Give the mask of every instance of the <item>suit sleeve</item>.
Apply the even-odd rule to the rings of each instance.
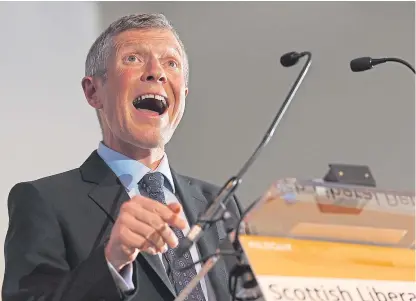
[[[113,301],[126,300],[130,297],[122,294],[114,282],[104,255],[104,246],[100,246],[84,261],[77,266],[71,269],[66,259],[66,247],[62,228],[51,204],[47,203],[31,183],[19,183],[11,189],[8,200],[9,225],[5,241],[5,271],[2,292],[2,301]]]

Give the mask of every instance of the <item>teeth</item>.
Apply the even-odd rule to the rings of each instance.
[[[166,97],[160,96],[162,95],[149,94],[145,94],[147,95],[143,95],[138,98],[138,100],[142,100],[146,98],[153,98],[163,101],[167,100],[164,98]]]
[[[168,105],[167,99],[163,96],[154,94],[145,94],[147,95],[142,95],[137,98],[133,101],[133,105],[137,108],[138,107],[142,100],[152,98],[154,99],[159,100],[162,105],[163,109],[162,109],[163,111],[167,109]]]
[[[168,105],[167,100],[164,96],[152,94],[148,94],[140,96],[134,100],[134,104],[136,105],[141,102],[140,101],[145,99],[148,98],[153,98],[158,100],[162,103],[164,107],[167,107]]]

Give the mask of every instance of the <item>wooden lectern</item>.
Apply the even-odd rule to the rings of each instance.
[[[318,181],[293,179],[281,179],[272,185],[245,219],[248,234],[240,236],[240,242],[266,301],[275,301],[280,300],[297,301],[416,301],[415,262],[415,194],[382,190],[371,187],[348,185]]]

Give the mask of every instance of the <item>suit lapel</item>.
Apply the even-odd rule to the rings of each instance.
[[[206,209],[209,204],[208,201],[202,193],[199,186],[175,172],[176,171],[171,170],[179,198],[183,207],[191,227],[196,222],[199,215]],[[212,285],[216,295],[217,301],[229,300],[229,293],[227,284],[228,282],[228,275],[226,271],[226,267],[223,259],[220,259],[208,274],[211,285]],[[215,224],[206,231],[197,244],[197,245],[202,257],[208,256],[214,253],[218,247],[219,243],[219,238],[217,226]]]
[[[89,197],[97,204],[99,208],[105,212],[112,223],[114,223],[117,218],[121,206],[125,201],[129,200],[129,196],[114,173],[101,158],[95,150],[80,168],[81,174],[84,181],[94,183],[96,184],[89,193]],[[143,256],[169,289],[174,296],[176,294],[168,277],[164,267],[160,259],[157,255],[153,256],[144,252],[139,254],[139,256]],[[107,241],[111,232],[108,231],[104,241]]]

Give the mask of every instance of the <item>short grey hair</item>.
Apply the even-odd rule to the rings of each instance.
[[[183,67],[186,86],[188,85],[189,79],[189,63],[185,48],[177,32],[167,18],[162,14],[131,14],[123,17],[113,22],[96,40],[91,47],[88,53],[85,64],[85,76],[97,76],[105,78],[106,76],[107,62],[113,48],[112,39],[117,35],[128,30],[143,29],[166,29],[172,32],[178,41],[182,49],[184,62]]]
[[[134,14],[125,16],[113,22],[95,41],[88,52],[85,64],[85,76],[94,76],[106,78],[107,67],[107,63],[113,49],[113,38],[119,34],[128,30],[143,29],[166,29],[171,31],[178,41],[182,49],[184,64],[183,62],[185,86],[188,86],[189,82],[189,62],[184,45],[174,27],[164,15],[159,13],[160,14]],[[101,130],[103,131],[103,126],[101,118],[99,114],[99,110],[96,111]]]

